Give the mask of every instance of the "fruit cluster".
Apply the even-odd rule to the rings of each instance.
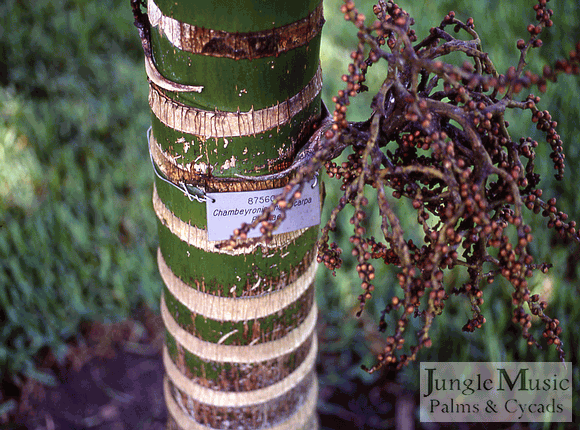
[[[356,269],[361,280],[361,311],[375,289],[375,266],[380,263],[398,267],[399,294],[392,298],[384,310],[379,326],[380,331],[387,330],[386,315],[398,311],[397,322],[372,372],[385,365],[400,367],[414,359],[421,347],[430,346],[429,328],[451,295],[465,295],[470,301],[473,315],[462,328],[470,333],[487,321],[479,309],[483,303],[485,286],[494,282],[497,275],[506,278],[513,287],[514,322],[520,324],[528,344],[539,344],[530,333],[531,315],[524,310],[524,304],[545,322],[544,337],[557,348],[560,358],[564,358],[558,321],[545,314],[546,302],[530,293],[528,280],[536,269],[547,271],[547,264],[536,264],[526,247],[533,239],[530,226],[525,224],[522,211],[525,207],[550,219],[547,225],[580,241],[576,223],[556,208],[556,199],[543,200],[535,167],[535,148],[540,144],[528,137],[513,141],[504,114],[507,109],[531,110],[531,119],[546,136],[557,179],[561,179],[564,167],[562,142],[550,113],[538,110],[539,97],[529,93],[522,102],[515,96],[534,85],[541,92],[545,91],[547,81],[555,81],[558,73],[579,74],[580,43],[566,60],[558,60],[554,68],[545,67],[541,76],[524,70],[527,50],[543,45],[538,37],[544,28],[552,25],[552,12],[542,0],[535,5],[537,23],[528,25],[530,37],[515,44],[521,53],[519,63],[504,74],[498,73],[488,55],[483,51],[471,17],[463,23],[451,11],[420,43],[412,29],[413,19],[395,3],[381,1],[373,8],[377,20],[368,27],[352,1],[348,0],[341,7],[345,18],[358,28],[358,44],[343,80],[346,87],[334,97],[334,123],[323,144],[330,148],[342,147],[347,139],[354,151],[341,165],[329,159],[325,164],[329,177],[341,179],[343,195],[322,232],[318,260],[333,271],[341,267],[340,249],[330,241],[330,232],[336,229],[336,217],[347,205],[353,206],[351,252],[358,262]],[[372,64],[383,60],[389,62],[389,72],[373,102],[373,116],[363,126],[347,123],[346,114],[350,99],[366,89],[367,72]],[[409,198],[424,233],[423,244],[417,244],[405,238],[394,200]],[[369,185],[376,191],[383,239],[366,235],[364,220],[369,216],[365,194]],[[411,316],[422,318],[424,325],[408,354],[399,354],[405,343],[405,331]],[[443,272],[456,266],[465,267],[469,280],[459,287],[445,288]],[[461,52],[467,57],[461,68],[445,63],[442,59],[451,52]],[[471,40],[457,39],[447,30],[450,26],[455,32],[466,31]]]
[[[334,98],[333,125],[326,131],[310,161],[298,171],[288,190],[310,178],[324,165],[330,177],[340,180],[343,194],[323,228],[318,251],[318,261],[334,271],[340,268],[342,250],[330,238],[341,212],[348,206],[353,206],[351,252],[357,260],[356,270],[361,281],[360,313],[373,294],[377,282],[375,268],[379,263],[398,267],[399,293],[389,300],[379,323],[379,331],[387,330],[386,314],[394,313],[396,321],[375,366],[367,370],[372,372],[386,365],[399,368],[415,359],[420,348],[432,345],[429,329],[451,295],[464,295],[469,301],[473,313],[462,329],[470,333],[487,322],[480,309],[484,301],[485,288],[501,275],[512,285],[513,321],[519,324],[528,343],[540,346],[530,332],[531,318],[524,305],[546,325],[543,335],[564,361],[560,322],[544,313],[546,302],[530,292],[528,281],[536,270],[547,271],[548,265],[535,262],[527,247],[533,239],[531,228],[524,220],[523,211],[527,209],[548,218],[548,226],[580,242],[580,236],[575,223],[556,207],[556,199],[543,200],[535,165],[538,142],[529,138],[513,139],[504,113],[509,109],[530,110],[532,122],[546,135],[557,179],[562,179],[564,164],[563,144],[550,112],[538,110],[539,97],[531,93],[517,99],[519,94],[534,87],[544,93],[548,81],[555,81],[560,73],[579,74],[580,42],[566,59],[557,61],[553,67],[546,66],[540,76],[525,69],[527,52],[542,45],[539,35],[554,23],[546,0],[539,0],[534,7],[537,23],[528,25],[529,39],[516,42],[520,55],[518,63],[501,75],[482,46],[472,18],[463,23],[451,11],[421,42],[412,28],[414,20],[393,1],[379,0],[373,11],[377,19],[368,26],[352,0],[346,0],[341,9],[345,19],[356,25],[358,42],[346,75],[341,76],[345,86]],[[380,61],[388,61],[388,71],[373,101],[371,118],[361,123],[349,123],[346,116],[351,99],[367,88],[365,84],[370,66]],[[409,199],[424,235],[422,243],[417,244],[406,238],[397,210],[397,199]],[[366,196],[371,186],[376,195],[382,238],[367,235],[365,220],[373,215]],[[469,279],[459,287],[448,288],[444,283],[444,272],[457,266],[465,268]],[[422,318],[423,324],[415,345],[405,348],[405,334],[411,317]],[[443,61],[450,52],[465,55],[465,62],[459,67]],[[340,165],[333,159],[348,146],[353,152]],[[468,41],[454,37],[453,32],[466,32]],[[290,203],[295,196],[283,197]]]

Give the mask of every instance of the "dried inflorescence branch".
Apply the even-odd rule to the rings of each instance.
[[[539,0],[534,7],[537,23],[528,25],[529,38],[515,43],[521,54],[517,65],[500,74],[482,46],[472,18],[463,23],[451,12],[419,42],[412,27],[414,20],[394,2],[379,0],[373,11],[377,19],[369,27],[351,0],[346,0],[341,9],[345,18],[357,27],[358,44],[343,80],[346,87],[336,95],[332,127],[325,132],[309,162],[300,170],[279,201],[286,199],[288,207],[300,192],[294,189],[325,165],[329,176],[340,180],[343,194],[323,228],[319,244],[318,261],[333,271],[342,267],[341,250],[330,238],[340,213],[348,206],[354,207],[351,253],[358,261],[356,269],[361,280],[360,313],[375,290],[375,265],[382,264],[397,266],[400,293],[391,298],[379,323],[379,330],[386,331],[386,314],[395,313],[399,318],[371,373],[387,364],[399,368],[415,358],[422,347],[431,345],[429,329],[451,295],[464,295],[470,300],[472,315],[462,330],[471,332],[486,323],[481,311],[485,287],[501,275],[513,285],[513,321],[519,323],[529,344],[539,344],[530,332],[531,316],[524,308],[524,304],[546,324],[543,334],[549,344],[554,344],[562,361],[564,354],[559,321],[545,314],[546,302],[529,291],[528,280],[535,270],[547,271],[548,265],[535,263],[527,248],[533,237],[523,217],[524,208],[549,219],[548,226],[579,241],[580,236],[575,223],[556,207],[556,199],[543,200],[535,167],[536,149],[540,143],[528,137],[514,140],[509,133],[505,113],[507,109],[530,110],[532,122],[546,135],[557,179],[562,179],[564,164],[562,142],[550,113],[537,108],[540,98],[530,93],[521,100],[515,99],[521,92],[535,87],[544,93],[548,81],[555,82],[559,73],[579,74],[580,42],[566,60],[558,60],[553,68],[546,66],[540,76],[525,69],[528,50],[543,45],[539,37],[545,27],[551,27],[553,11],[547,8],[547,0]],[[381,61],[388,62],[388,71],[372,103],[373,115],[364,123],[348,123],[346,115],[351,98],[368,89],[365,85],[370,66]],[[407,239],[392,198],[405,198],[411,201],[424,236],[422,245]],[[369,185],[376,193],[383,237],[379,239],[367,234],[364,221],[370,214],[365,190]],[[444,284],[444,272],[457,266],[465,267],[469,278],[462,286],[449,289]],[[420,318],[424,321],[416,342],[404,355],[405,333],[411,316]],[[269,224],[267,210],[260,219],[236,232],[241,234],[261,222],[265,241],[269,239],[276,224]],[[443,57],[457,51],[467,58],[461,67],[444,62]],[[332,161],[347,146],[354,150],[342,164]],[[468,40],[457,39],[449,30],[467,33]]]

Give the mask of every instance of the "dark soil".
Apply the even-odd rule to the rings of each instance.
[[[59,382],[56,387],[46,387],[29,380],[19,390],[6,384],[2,386],[4,398],[19,391],[17,414],[0,417],[0,428],[38,430],[164,430],[167,416],[162,392],[163,366],[160,353],[163,342],[163,327],[159,316],[148,310],[141,310],[135,319],[116,324],[106,325],[95,323],[83,327],[82,336],[73,344],[65,366],[58,365],[48,351],[38,363],[39,368],[56,376]],[[503,425],[496,423],[441,425],[426,425],[416,420],[418,397],[385,376],[371,386],[364,385],[358,380],[341,379],[335,384],[321,384],[318,408],[321,430],[373,430],[386,429],[409,430],[416,429],[435,430],[443,428],[468,429],[526,429],[526,426]],[[337,357],[320,355],[317,368],[320,375],[326,375],[325,364],[332,363]],[[320,339],[325,338],[322,325],[319,329]]]

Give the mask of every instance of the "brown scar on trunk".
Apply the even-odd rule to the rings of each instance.
[[[324,22],[322,2],[306,17],[295,22],[276,28],[253,32],[230,32],[205,28],[179,21],[164,15],[154,3],[150,0],[150,19],[152,27],[158,27],[159,32],[167,38],[171,44],[184,51],[196,54],[237,60],[246,59],[250,60],[268,57],[277,57],[281,54],[308,44],[313,39],[321,32]]]

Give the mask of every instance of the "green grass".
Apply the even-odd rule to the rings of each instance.
[[[156,241],[156,228],[150,203],[152,174],[147,155],[145,132],[149,123],[146,80],[143,68],[141,48],[128,3],[115,1],[94,2],[50,1],[18,2],[9,0],[0,5],[0,53],[3,60],[0,93],[0,255],[0,376],[22,374],[50,382],[50,378],[36,373],[33,358],[44,347],[50,347],[61,360],[65,352],[65,340],[75,336],[81,320],[115,320],[127,317],[140,302],[156,307],[161,285],[153,257]]]
[[[51,376],[37,373],[33,358],[47,346],[63,359],[66,339],[75,338],[80,321],[126,319],[141,302],[155,308],[162,288],[154,257],[158,234],[151,205],[152,172],[147,153],[145,132],[150,123],[141,45],[132,18],[128,1],[36,0],[4,0],[0,6],[0,378],[28,375],[50,384]],[[509,287],[498,282],[486,294],[485,312],[488,322],[483,330],[466,336],[460,329],[469,315],[468,305],[460,300],[451,302],[432,328],[434,347],[420,355],[419,360],[553,360],[555,354],[527,348],[510,320]],[[501,72],[517,59],[515,39],[526,36],[525,26],[533,19],[532,1],[495,1],[399,2],[417,19],[416,30],[420,39],[452,8],[461,20],[473,15],[484,46]],[[569,252],[579,252],[576,244],[553,244],[542,220],[532,222],[536,239],[531,248],[538,258],[555,264],[550,276],[533,278],[539,289],[549,280],[552,290],[549,310],[561,320],[568,357],[576,363],[580,341],[576,327],[580,321],[579,308],[575,303],[580,287],[578,266],[567,262]],[[549,161],[538,166],[547,190],[573,218],[580,219],[577,193],[579,152],[578,129],[580,87],[578,78],[562,77],[559,86],[551,85],[541,104],[556,116],[568,156],[566,179],[556,184]],[[354,349],[364,363],[371,366],[370,335],[353,316],[360,288],[348,259],[335,278],[322,268],[319,274],[319,305],[327,320],[334,325],[335,341],[321,347],[336,351]],[[337,0],[327,0],[322,59],[325,79],[323,98],[330,107],[357,40],[352,25],[343,20]],[[545,48],[530,55],[531,69],[538,72],[543,64],[565,55],[572,47],[580,20],[575,1],[553,2],[555,25],[544,38]],[[369,328],[392,293],[393,269],[381,267],[374,301],[369,304]],[[373,90],[379,87],[385,68],[376,66],[369,77],[370,94],[358,97],[351,107],[349,120],[367,119]],[[528,119],[514,115],[510,120],[513,136],[530,134],[539,138]],[[337,198],[336,183],[329,183],[325,214]],[[351,229],[345,216],[337,240],[345,245]],[[357,5],[370,21],[373,2],[366,0]],[[417,384],[413,367],[402,378]],[[461,273],[452,273],[446,280],[450,284],[461,278]],[[373,380],[354,366],[352,372],[369,381]],[[413,231],[413,217],[407,217],[407,226]]]

